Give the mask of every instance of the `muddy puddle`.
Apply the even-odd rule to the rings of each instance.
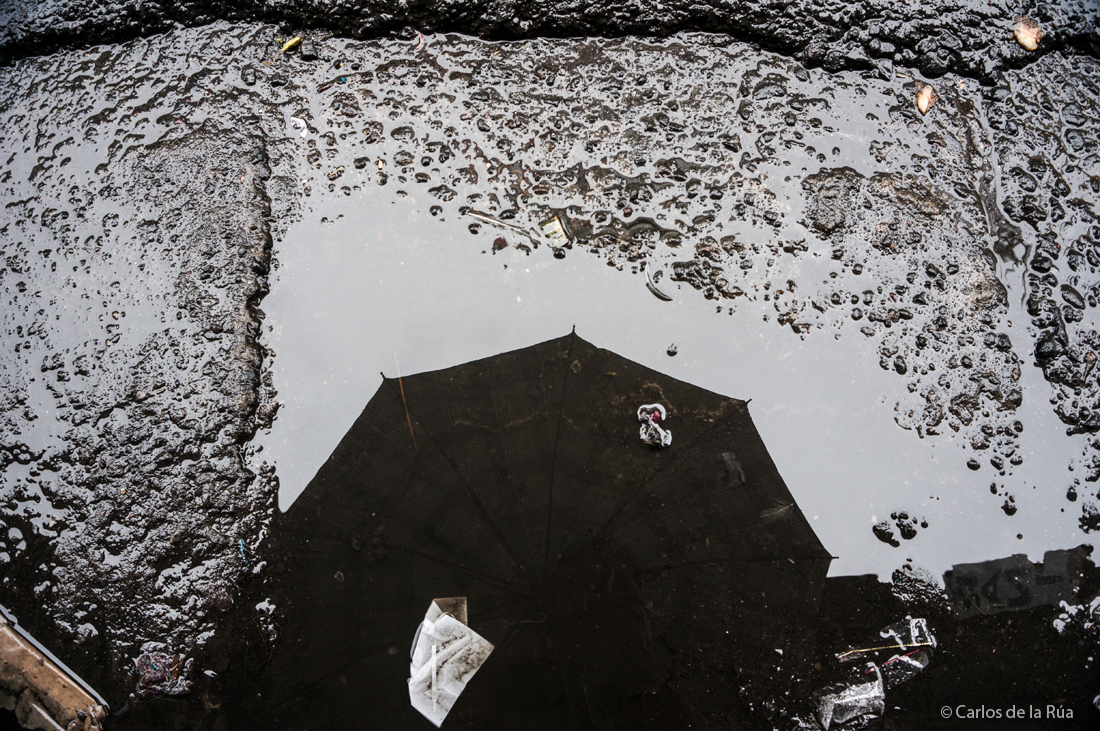
[[[265,323],[281,410],[272,432],[258,438],[279,475],[283,508],[302,489],[378,385],[379,375],[435,369],[554,337],[575,325],[584,337],[647,365],[716,391],[752,400],[753,416],[799,502],[835,555],[832,573],[889,573],[909,559],[939,575],[955,562],[1076,545],[1086,540],[1079,508],[1065,498],[1073,462],[1089,451],[1085,436],[1069,437],[1049,406],[1056,394],[1030,358],[1025,261],[1037,237],[1007,219],[996,193],[1003,166],[984,107],[991,102],[973,81],[948,76],[934,82],[943,98],[926,117],[914,108],[920,82],[911,75],[826,74],[710,36],[684,36],[664,42],[619,41],[483,43],[433,35],[411,44],[331,42],[328,69],[308,67],[316,94],[295,97],[285,108],[287,154],[309,163],[302,217],[280,242]],[[671,302],[647,292],[644,267]],[[1072,224],[1086,236],[1088,213]]]
[[[125,43],[24,59],[2,70],[2,269],[0,598],[34,631],[75,648],[73,661],[120,706],[133,686],[134,659],[145,649],[193,651],[203,667],[222,668],[218,627],[240,611],[259,638],[274,637],[278,614],[240,604],[270,580],[264,542],[275,510],[290,507],[386,376],[443,368],[576,332],[588,341],[684,381],[746,401],[773,460],[833,560],[832,577],[872,573],[885,580],[903,564],[924,569],[937,581],[951,565],[1091,544],[1100,525],[1096,308],[1100,293],[1099,67],[1091,58],[1053,53],[984,87],[968,75],[927,78],[904,64],[833,73],[717,35],[681,34],[666,40],[532,40],[492,43],[452,34],[358,42],[314,32],[286,53],[287,28],[219,23]],[[915,100],[927,82],[938,101],[923,115]]]

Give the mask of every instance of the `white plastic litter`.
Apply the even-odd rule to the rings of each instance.
[[[484,663],[495,647],[467,626],[467,601],[465,597],[435,598],[418,629],[413,641],[410,668],[409,689],[411,705],[436,726],[440,726],[474,674]]]
[[[839,725],[861,716],[872,718],[881,717],[885,710],[885,692],[883,680],[878,668],[874,663],[868,663],[868,667],[874,670],[876,679],[868,683],[849,685],[840,684],[824,688],[814,693],[814,700],[817,719],[825,731],[833,725]]]
[[[666,419],[666,412],[663,406],[659,404],[647,404],[639,407],[638,412],[638,418],[641,423],[640,432],[640,437],[643,442],[652,446],[661,447],[667,447],[671,444],[672,438],[671,433],[665,430],[658,424]]]

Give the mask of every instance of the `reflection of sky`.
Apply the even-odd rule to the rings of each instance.
[[[515,234],[485,224],[476,238],[465,230],[470,219],[437,221],[417,211],[429,205],[371,188],[352,199],[318,201],[278,247],[271,294],[264,300],[266,344],[276,351],[273,371],[282,406],[272,430],[256,439],[265,448],[258,458],[274,462],[281,482],[280,505],[286,509],[332,451],[381,383],[379,373],[407,375],[456,365],[564,335],[575,325],[582,338],[665,373],[725,395],[751,400],[750,412],[789,488],[827,549],[837,556],[831,574],[878,573],[883,579],[907,559],[938,574],[953,565],[1027,552],[1037,562],[1046,549],[1074,547],[1089,538],[1076,529],[1080,506],[1066,501],[1067,465],[1082,453],[1083,437],[1069,438],[1048,404],[1051,390],[1023,352],[1022,465],[997,482],[1014,494],[1019,511],[1010,518],[1001,509],[1004,498],[989,493],[994,473],[985,454],[981,471],[971,472],[965,465],[974,453],[946,435],[922,439],[894,424],[894,403],[905,398],[906,380],[879,367],[876,341],[864,338],[850,321],[839,329],[815,329],[803,338],[763,317],[765,304],[740,300],[732,317],[692,289],[664,280],[661,287],[675,298],[663,303],[647,291],[643,277],[610,268],[598,257],[575,250],[560,262],[544,246],[527,257],[512,247],[491,255],[492,239],[501,234],[515,243]],[[870,530],[874,521],[904,510],[930,524],[898,550],[878,541]],[[785,275],[810,283],[825,276],[827,257],[809,257]],[[1010,319],[1026,323],[1016,291]],[[1022,332],[1013,338],[1022,352],[1028,339]],[[674,358],[664,352],[674,342],[680,350]]]

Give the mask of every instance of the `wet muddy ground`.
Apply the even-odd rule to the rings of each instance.
[[[876,573],[884,580],[907,560],[937,575],[959,563],[1089,544],[1100,525],[1096,303],[1100,295],[1099,66],[1067,44],[1028,65],[1009,40],[992,67],[962,60],[936,67],[901,52],[896,65],[846,62],[827,72],[800,45],[793,59],[720,35],[682,34],[666,39],[485,41],[454,35],[356,41],[317,32],[286,54],[279,51],[291,33],[270,25],[217,23],[113,45],[81,48],[0,68],[3,343],[1,598],[33,632],[56,643],[119,710],[133,686],[132,662],[144,648],[186,652],[224,680],[203,679],[190,704],[147,704],[117,724],[215,722],[227,691],[248,686],[278,633],[279,605],[252,608],[276,591],[286,558],[264,542],[278,504],[289,506],[386,375],[439,368],[565,334],[572,325],[590,341],[688,381],[746,400],[781,473],[842,574]],[[1040,656],[1065,670],[1033,697],[1096,684],[1086,582],[1076,620],[1055,630],[1060,609],[1037,609],[1013,629],[1000,617],[975,633],[1022,632]],[[912,726],[958,679],[907,707]],[[939,101],[923,116],[915,98],[927,80]],[[770,686],[733,702],[743,713],[777,690]],[[646,290],[646,267],[668,303]],[[1021,659],[1005,669],[1030,683]]]
[[[270,22],[296,28],[335,32],[343,37],[368,39],[386,36],[414,40],[417,33],[460,33],[493,40],[535,39],[541,37],[665,37],[696,30],[728,34],[733,39],[794,57],[806,65],[832,70],[877,68],[889,75],[896,64],[936,75],[951,71],[993,82],[1000,71],[1025,66],[1047,52],[1068,50],[1095,54],[1100,45],[1100,9],[1091,0],[1067,0],[1020,4],[1005,0],[898,3],[881,0],[859,3],[806,0],[781,4],[751,0],[637,0],[628,4],[606,0],[578,3],[573,0],[536,0],[532,2],[472,0],[466,2],[362,0],[280,2],[190,0],[186,2],[158,3],[129,0],[107,4],[97,0],[69,2],[8,0],[0,5],[0,61],[51,52],[64,45],[122,41],[183,26],[198,26],[217,20]],[[1040,23],[1046,36],[1040,48],[1029,52],[1013,41],[1013,26],[1018,16],[1030,16]]]

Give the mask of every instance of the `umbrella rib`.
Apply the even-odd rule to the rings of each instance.
[[[681,455],[687,452],[720,425],[733,418],[734,414],[731,414],[713,424],[682,450],[678,451],[674,457],[666,462],[656,471],[643,481],[634,492],[616,510],[600,527],[595,533],[600,536],[619,516],[632,501],[641,494],[646,486],[653,480],[678,461]]]
[[[569,349],[564,360],[565,372],[565,377],[562,388],[562,394],[559,407],[559,417],[555,432],[554,449],[551,466],[550,483],[548,493],[547,516],[545,535],[546,545],[544,563],[544,577],[549,578],[551,535],[551,530],[553,510],[553,496],[556,477],[557,456],[560,443],[560,434],[564,413],[565,398],[568,390],[568,383],[571,369],[570,362],[577,336],[574,328],[570,340]]]
[[[488,525],[496,538],[520,571],[530,581],[530,577],[523,565],[505,538],[502,531],[490,517],[484,505],[448,453],[443,447],[433,433],[419,417],[414,409],[409,409],[410,413],[417,416],[417,421],[447,462],[458,479],[462,483],[470,497],[474,502],[483,519]]]

